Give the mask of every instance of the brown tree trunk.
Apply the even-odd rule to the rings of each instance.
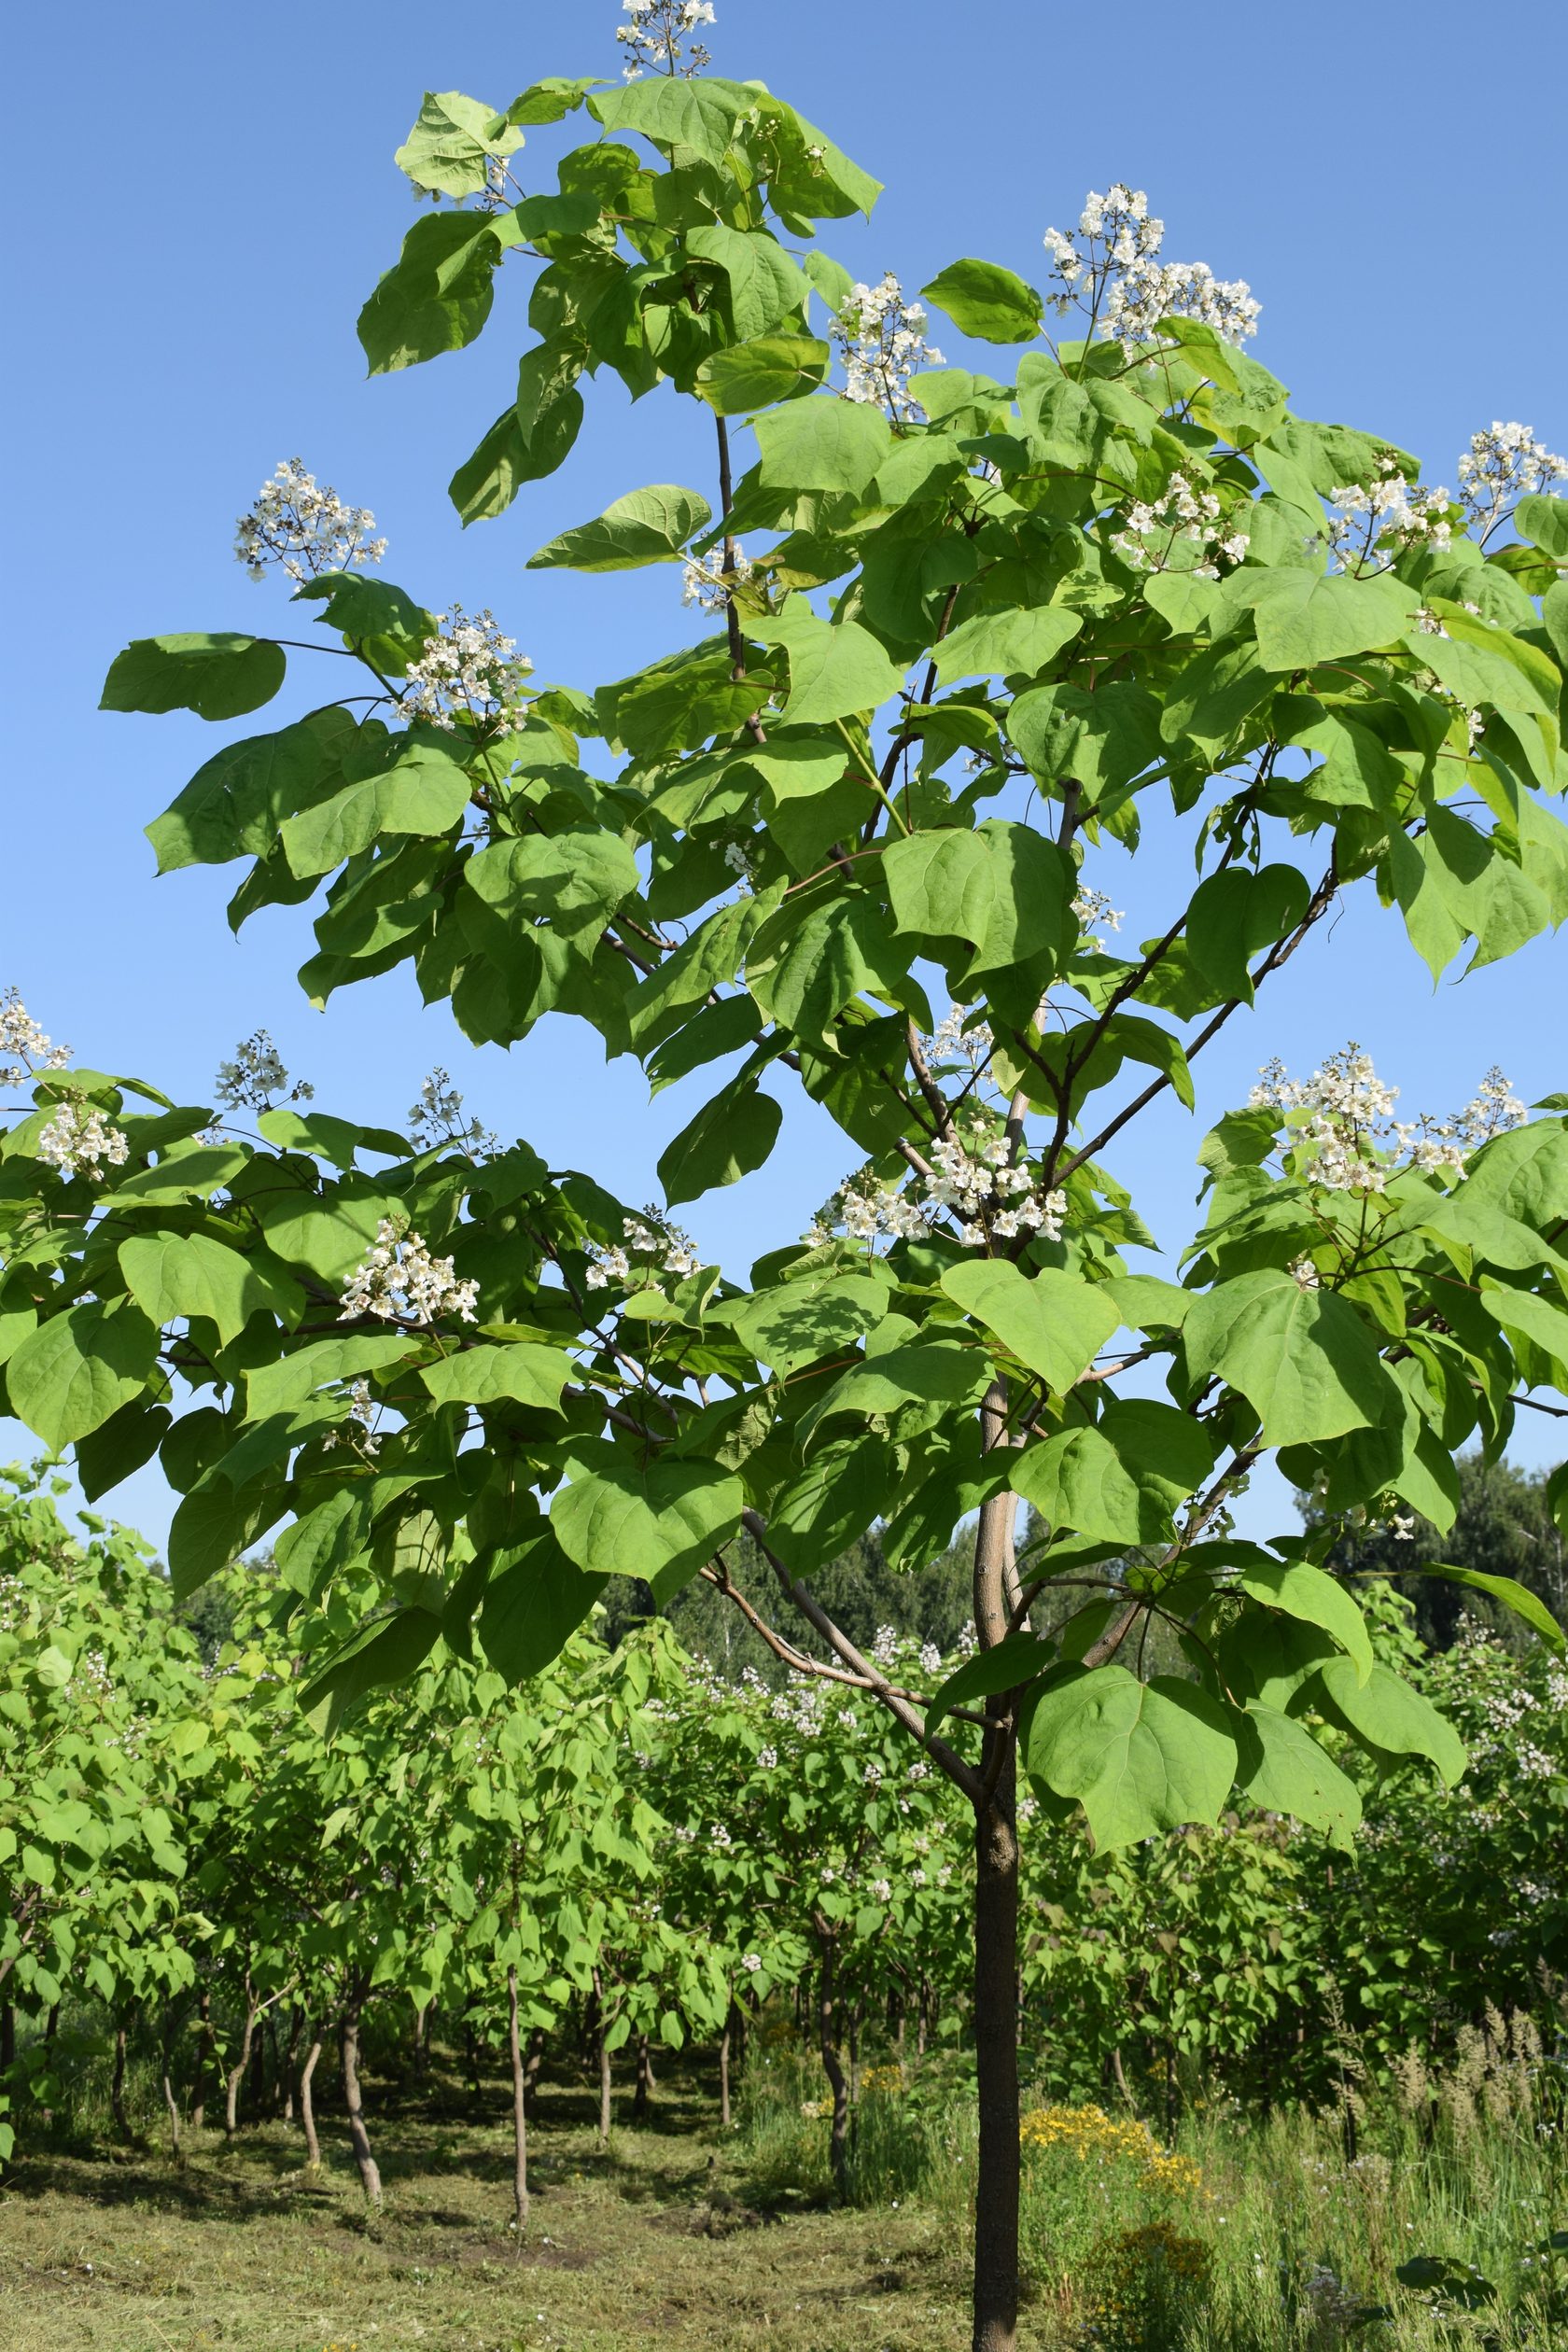
[[[830,2141],[830,2156],[835,2191],[842,2196],[847,2193],[847,2150],[849,2109],[848,2082],[836,2046],[833,1943],[826,1922],[819,1916],[816,1925],[821,1957],[818,2009],[819,2052],[833,2098]]]
[[[732,2030],[735,2015],[735,2006],[732,1998],[719,2044],[720,2098],[720,2121],[721,2130],[728,2131],[732,2125],[731,2077]]]
[[[17,2049],[15,2007],[7,2001],[0,2009],[0,2071],[7,2071],[15,2065]]]
[[[524,2079],[525,2097],[527,2107],[531,2110],[538,2093],[538,2085],[546,2042],[544,2027],[536,2025],[530,2033]]]
[[[294,2120],[299,2049],[305,2023],[305,2013],[301,2005],[296,2004],[292,2007],[286,2055],[278,2068],[278,2081],[274,2088],[274,2100],[281,2092],[283,2121],[290,2124]],[[277,2064],[274,2044],[274,2063]]]
[[[46,2049],[52,2058],[52,2048],[57,2038],[59,2023],[60,2005],[57,2001],[51,2005],[48,2015],[44,2037]],[[43,2126],[47,2129],[52,2126],[54,2116],[53,2108],[47,2107],[41,2109],[40,2118]]]
[[[240,2087],[250,2065],[255,2029],[259,2008],[248,1971],[245,1982],[245,2022],[239,2057],[227,2075],[225,2089],[225,2134],[227,2142],[232,2145],[237,2136],[237,2114]]]
[[[638,2035],[636,2056],[636,2083],[634,2102],[634,2118],[639,2121],[646,2119],[654,2087],[648,2036],[643,2033]]]
[[[300,2117],[306,2145],[308,2168],[314,2172],[320,2169],[321,2156],[314,2112],[313,2094],[313,2079],[322,2050],[322,2037],[313,2031],[307,2053],[300,2072],[298,2090]]]
[[[608,2146],[612,2119],[610,2054],[608,2046],[602,1984],[597,1969],[594,1971],[590,2019],[591,2037],[597,2063],[599,2092],[599,2138],[601,2146]]]
[[[513,2093],[514,2192],[514,2220],[520,2245],[526,2233],[529,2216],[529,2196],[527,2177],[525,2079],[519,2026],[517,1967],[513,1964],[508,1967],[509,2042]]]
[[[133,2135],[125,2105],[124,2093],[127,2059],[127,2026],[122,2019],[117,2023],[114,2063],[110,2093],[111,2109],[117,2129],[123,2139],[130,2140]]]
[[[198,1996],[198,2012],[200,2023],[192,2093],[190,2121],[192,2130],[198,2132],[204,2128],[205,2113],[205,2085],[215,2052],[215,2037],[212,2023],[210,1987],[203,1985]]]
[[[986,1702],[991,1724],[982,1741],[982,1774],[988,1795],[975,1809],[974,2020],[979,2137],[976,2191],[973,2322],[973,2352],[1016,2352],[1020,2179],[1017,2036],[1018,1851],[1016,1830],[1016,1756],[1013,1694],[1002,1693]],[[974,1546],[974,1620],[982,1650],[995,1647],[1005,1635],[1016,1575],[1013,1547],[1017,1505],[1010,1491],[983,1505]],[[1006,1392],[1000,1380],[987,1394],[982,1415],[984,1444],[1005,1443]]]
[[[184,2162],[178,2107],[173,2088],[169,2065],[166,2061],[162,2075],[162,2091],[170,2123],[172,2156],[176,2166],[183,2166]]]
[[[382,2197],[382,2182],[366,2130],[358,2069],[360,2010],[357,2001],[344,2009],[340,2021],[340,2053],[351,2143],[367,2201],[372,2207],[379,2207]]]

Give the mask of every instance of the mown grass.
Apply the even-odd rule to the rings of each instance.
[[[973,2184],[973,2119],[949,2061],[880,2080],[859,2102],[847,2205],[832,2200],[824,2121],[802,2112],[821,2088],[809,2065],[777,2049],[752,2065],[736,2127],[720,2139],[710,2082],[700,2065],[664,2074],[650,2117],[634,2128],[625,2098],[608,2150],[597,2148],[589,2085],[567,2076],[542,2086],[532,2133],[534,2211],[525,2246],[509,2232],[511,2149],[500,2085],[477,2101],[453,2076],[369,2085],[385,2205],[367,2216],[339,2119],[323,2113],[323,2172],[307,2174],[298,2134],[278,2121],[245,2130],[232,2150],[214,2133],[190,2137],[176,2167],[144,2087],[139,2145],[117,2146],[93,2104],[81,2106],[54,2147],[34,2148],[11,2167],[0,2202],[0,2344],[6,2352],[632,2352],[665,2344],[703,2352],[959,2352],[967,2343],[966,2244]],[[1179,2130],[1171,2164],[1125,2108],[1036,2121],[1027,2163],[1025,2225],[1031,2280],[1020,2341],[1033,2352],[1554,2352],[1568,2340],[1568,2253],[1556,2265],[1563,2309],[1552,2317],[1533,2246],[1568,2225],[1568,2177],[1560,2134],[1519,2072],[1482,2071],[1460,2100],[1439,2084],[1401,2104],[1391,2086],[1367,2093],[1351,2159],[1344,2117],[1197,2111]],[[1400,2287],[1394,2271],[1417,2253],[1473,2262],[1497,2291],[1475,2311]]]

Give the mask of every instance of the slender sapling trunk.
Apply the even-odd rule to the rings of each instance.
[[[514,2175],[513,2179],[515,2225],[520,2246],[526,2233],[529,2216],[529,2196],[527,2177],[525,2076],[519,2026],[518,1982],[515,1964],[508,1967],[509,2042],[513,2097]]]
[[[382,2182],[366,2130],[358,2070],[360,2008],[356,2001],[344,2009],[340,2019],[340,2053],[351,2143],[367,2201],[372,2207],[379,2207],[382,2198]]]

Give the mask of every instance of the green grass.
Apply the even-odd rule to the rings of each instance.
[[[752,2065],[736,2128],[720,2142],[710,2081],[701,2066],[663,2073],[651,2117],[634,2128],[627,2095],[608,2151],[596,2147],[587,2079],[546,2084],[532,2134],[534,2217],[525,2247],[510,2233],[510,2142],[501,2084],[478,2103],[450,2073],[427,2085],[370,2078],[368,2102],[387,2194],[380,2216],[367,2217],[339,2117],[322,2101],[323,2174],[305,2173],[299,2135],[279,2122],[246,2130],[232,2151],[208,2132],[174,2165],[144,2081],[134,2084],[145,2140],[116,2148],[94,2102],[63,2123],[60,2146],[32,2149],[11,2168],[0,2204],[0,2343],[7,2352],[634,2352],[663,2344],[705,2352],[962,2352],[973,2132],[955,2062],[941,2059],[861,2099],[851,2156],[850,2205],[835,2210],[828,2191],[825,2122],[800,2111],[820,2093],[819,2076],[791,2051],[774,2051]],[[1471,2086],[1369,2091],[1353,2163],[1339,2117],[1195,2112],[1176,2136],[1190,2164],[1151,2177],[1146,2146],[1108,2101],[1107,2129],[1075,2122],[1029,2159],[1025,2226],[1031,2283],[1020,2340],[1032,2352],[1094,2345],[1100,2352],[1555,2352],[1568,2330],[1530,2298],[1529,2246],[1568,2223],[1568,2171],[1522,2070],[1480,2068]],[[1394,2281],[1394,2266],[1420,2252],[1474,2261],[1499,2289],[1485,2312],[1430,2309]]]

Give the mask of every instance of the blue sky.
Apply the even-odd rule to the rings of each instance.
[[[296,630],[275,587],[252,587],[231,557],[232,522],[280,457],[298,455],[389,535],[386,572],[429,604],[490,605],[545,676],[591,686],[690,637],[674,572],[591,581],[524,571],[532,549],[642,482],[682,479],[712,495],[710,444],[664,395],[633,407],[605,380],[571,461],[497,522],[461,531],[443,484],[510,396],[525,329],[521,277],[503,273],[497,316],[475,350],[367,384],[354,318],[415,213],[391,159],[427,89],[457,88],[499,105],[540,74],[615,73],[615,0],[526,1],[482,18],[401,0],[275,0],[250,11],[167,0],[147,10],[93,1],[71,11],[31,9],[13,30],[9,181],[33,215],[10,252],[6,596],[13,661],[0,975],[84,1059],[200,1101],[238,1037],[264,1023],[327,1109],[395,1122],[441,1061],[490,1125],[649,1198],[658,1151],[703,1098],[703,1076],[657,1100],[578,1023],[551,1024],[511,1055],[471,1049],[402,974],[346,992],[314,1015],[292,979],[312,946],[305,910],[266,913],[232,943],[222,910],[243,867],[155,879],[141,830],[232,728],[97,712],[102,674],[128,637],[186,627]],[[1568,344],[1558,279],[1563,150],[1531,94],[1561,81],[1568,19],[1546,0],[1487,9],[1486,52],[1510,61],[1507,91],[1477,124],[1477,13],[1452,5],[1123,7],[1099,21],[1029,0],[908,0],[893,10],[840,0],[719,0],[715,69],[767,81],[889,184],[872,223],[830,224],[824,243],[859,275],[895,269],[913,288],[966,253],[1043,276],[1041,233],[1117,176],[1147,188],[1171,255],[1247,278],[1265,306],[1255,353],[1293,387],[1298,413],[1358,424],[1423,454],[1428,480],[1448,481],[1470,431],[1496,417],[1528,421],[1553,448],[1568,446]],[[1363,890],[1203,1057],[1197,1122],[1174,1108],[1143,1122],[1119,1166],[1152,1225],[1178,1247],[1189,1232],[1202,1118],[1239,1099],[1268,1054],[1304,1070],[1354,1035],[1414,1110],[1453,1108],[1496,1059],[1529,1100],[1563,1086],[1564,944],[1540,940],[1506,966],[1438,988]],[[856,1155],[810,1107],[793,1113],[767,1170],[684,1211],[706,1253],[738,1274],[774,1238],[797,1230]],[[1093,874],[1140,934],[1184,876],[1140,875],[1108,851]],[[150,1470],[119,1490],[112,1507],[161,1537],[171,1501]],[[553,186],[556,134],[539,132],[514,165],[525,185]],[[1291,1523],[1278,1481],[1245,1505],[1258,1533]],[[1556,1459],[1556,1423],[1520,1428],[1517,1459]]]

